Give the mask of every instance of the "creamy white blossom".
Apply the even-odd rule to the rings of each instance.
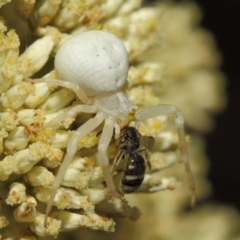
[[[20,21],[16,25],[16,31],[1,19],[0,26],[0,183],[1,198],[0,227],[3,239],[16,239],[16,234],[23,239],[37,239],[37,237],[52,237],[61,239],[61,232],[67,232],[79,229],[77,238],[102,238],[106,240],[106,236],[83,229],[106,231],[118,240],[123,232],[127,232],[129,239],[178,239],[180,231],[183,239],[198,239],[196,232],[202,228],[206,230],[205,238],[221,240],[223,235],[227,239],[235,240],[228,231],[230,223],[226,221],[228,215],[236,223],[240,219],[229,208],[218,209],[214,206],[207,206],[186,215],[183,210],[188,200],[186,177],[181,165],[182,161],[178,152],[178,138],[172,116],[161,116],[141,123],[139,129],[143,136],[154,136],[155,144],[151,152],[151,171],[147,171],[143,182],[137,194],[129,194],[125,199],[110,196],[105,185],[102,169],[96,164],[95,155],[102,129],[101,126],[78,141],[78,150],[73,159],[53,200],[54,208],[44,226],[45,210],[51,194],[51,188],[69,142],[76,129],[90,118],[89,114],[83,114],[78,117],[71,116],[50,128],[42,129],[42,126],[81,103],[72,90],[41,82],[31,82],[37,78],[45,78],[58,79],[58,69],[54,69],[52,61],[60,46],[74,35],[91,30],[104,30],[117,36],[126,47],[129,61],[128,84],[124,86],[129,101],[140,109],[157,104],[174,104],[184,113],[186,128],[191,130],[191,134],[186,136],[189,147],[189,156],[197,186],[197,195],[200,200],[209,193],[210,187],[206,180],[207,167],[203,139],[198,132],[208,132],[213,124],[213,114],[221,110],[225,104],[224,87],[224,78],[218,69],[219,63],[219,55],[216,49],[211,34],[198,27],[200,12],[194,4],[178,4],[161,2],[148,7],[142,6],[142,0],[87,0],[83,1],[71,0],[15,0],[15,8],[18,13],[31,26],[30,35],[35,34],[35,40],[22,49],[26,41],[19,38],[17,33],[21,32]],[[114,140],[107,151],[111,160],[116,156],[117,144]],[[219,230],[218,238],[211,237],[210,227],[214,222]],[[5,18],[16,16],[14,12],[4,13],[4,8],[9,1],[1,1],[2,12]],[[141,219],[136,225],[130,224],[126,218],[134,221]],[[119,174],[114,181],[118,187]],[[87,61],[91,62],[91,55]]]

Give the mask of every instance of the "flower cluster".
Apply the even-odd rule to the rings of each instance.
[[[151,105],[164,103],[176,105],[184,114],[187,128],[193,130],[189,140],[189,154],[198,189],[198,197],[203,199],[210,190],[205,178],[207,170],[201,133],[209,131],[213,125],[212,114],[221,110],[225,102],[223,77],[218,71],[219,57],[210,34],[197,26],[200,16],[199,9],[193,4],[178,5],[162,3],[154,6],[142,7],[142,0],[88,0],[84,1],[68,0],[46,0],[34,1],[16,0],[15,7],[19,15],[30,24],[37,39],[20,54],[20,39],[14,29],[8,29],[2,18],[0,22],[0,152],[0,178],[1,198],[0,227],[4,239],[13,239],[16,235],[23,239],[35,239],[48,236],[61,238],[60,232],[67,232],[80,228],[110,232],[114,232],[118,217],[136,220],[141,216],[140,210],[146,212],[151,208],[151,222],[142,215],[142,226],[139,232],[128,230],[129,238],[143,235],[141,239],[158,239],[163,236],[170,236],[169,230],[183,208],[189,196],[187,192],[183,190],[172,193],[148,194],[132,194],[125,200],[109,196],[104,184],[103,174],[100,167],[96,165],[93,153],[99,139],[99,131],[95,131],[79,140],[78,147],[82,155],[76,154],[64,177],[63,181],[55,196],[53,204],[57,209],[50,214],[48,226],[44,226],[44,213],[55,177],[69,140],[76,128],[89,119],[89,115],[82,115],[78,118],[70,117],[55,127],[40,130],[43,125],[66,111],[77,103],[75,94],[67,89],[43,83],[30,83],[27,79],[35,76],[57,78],[52,62],[53,57],[60,45],[70,37],[80,32],[96,29],[106,30],[118,36],[126,46],[129,56],[129,85],[126,93],[130,101],[141,108]],[[152,173],[147,173],[139,192],[146,193],[158,191],[179,189],[186,174],[181,170],[177,136],[172,116],[163,116],[146,121],[140,125],[140,132],[144,135],[149,135],[155,138],[156,143],[151,155]],[[116,150],[114,146],[108,150],[110,158],[114,157]],[[161,227],[157,226],[153,229],[153,221],[159,223],[161,218]],[[85,231],[80,234],[92,236],[93,231]],[[125,223],[119,223],[119,227],[126,228]],[[168,218],[164,214],[164,209],[168,209]],[[150,228],[154,230],[150,234],[146,233]],[[0,5],[10,5],[2,1]],[[21,31],[16,25],[16,31]],[[133,202],[137,207],[131,207]]]

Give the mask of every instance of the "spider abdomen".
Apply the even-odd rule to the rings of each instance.
[[[97,96],[102,94],[120,90],[127,80],[128,68],[128,54],[123,42],[114,35],[108,32],[102,31],[86,31],[72,37],[61,46],[58,51],[55,58],[55,68],[58,76],[66,81],[74,82],[80,86],[88,96]]]

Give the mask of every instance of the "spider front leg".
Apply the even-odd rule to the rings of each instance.
[[[57,190],[61,184],[63,178],[65,174],[67,169],[71,162],[74,156],[77,151],[78,143],[79,139],[80,139],[90,133],[102,123],[104,119],[104,115],[102,113],[98,113],[95,117],[90,119],[76,130],[72,137],[70,138],[66,151],[64,158],[57,174],[54,182],[52,187],[52,191],[50,196],[48,202],[45,214],[44,225],[46,228],[47,224],[47,219],[52,207],[55,195],[56,195]]]
[[[191,200],[190,205],[193,207],[195,204],[195,185],[192,173],[188,159],[187,146],[185,135],[184,122],[184,118],[180,110],[174,106],[172,105],[157,105],[155,106],[151,106],[144,109],[140,111],[135,114],[136,127],[137,129],[139,125],[139,121],[143,121],[152,118],[157,117],[162,115],[173,114],[175,115],[175,122],[177,130],[179,141],[179,147],[181,155],[182,160],[184,164],[187,174],[189,185],[191,192]]]
[[[103,172],[104,178],[106,182],[108,188],[111,194],[112,194],[117,197],[122,197],[118,191],[116,191],[115,185],[113,180],[109,165],[109,159],[107,154],[107,150],[111,141],[113,134],[113,129],[115,128],[115,124],[113,118],[109,117],[105,120],[105,122],[104,127],[99,141],[97,159],[98,163],[101,167]]]
[[[87,96],[83,90],[78,84],[73,82],[60,80],[49,78],[42,78],[38,79],[33,79],[35,80],[27,79],[26,81],[34,83],[45,83],[58,86],[64,87],[68,89],[71,89],[83,103],[88,104],[92,104],[92,100],[89,98]]]
[[[72,117],[76,115],[78,114],[76,113],[82,113],[80,112],[89,113],[96,113],[98,109],[97,108],[97,107],[93,105],[94,106],[88,105],[78,105],[73,107],[65,113],[55,118],[43,126],[41,129],[45,129],[49,127],[51,127],[68,118],[68,117]]]

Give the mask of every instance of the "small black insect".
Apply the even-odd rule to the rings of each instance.
[[[132,127],[127,127],[122,131],[120,139],[120,143],[117,154],[114,160],[112,168],[113,173],[117,167],[120,163],[124,163],[122,179],[121,180],[121,185],[120,187],[122,192],[127,194],[136,191],[140,186],[144,178],[145,173],[146,169],[146,163],[150,170],[151,166],[149,161],[149,157],[148,150],[153,147],[154,141],[153,137],[142,136],[136,128]]]

